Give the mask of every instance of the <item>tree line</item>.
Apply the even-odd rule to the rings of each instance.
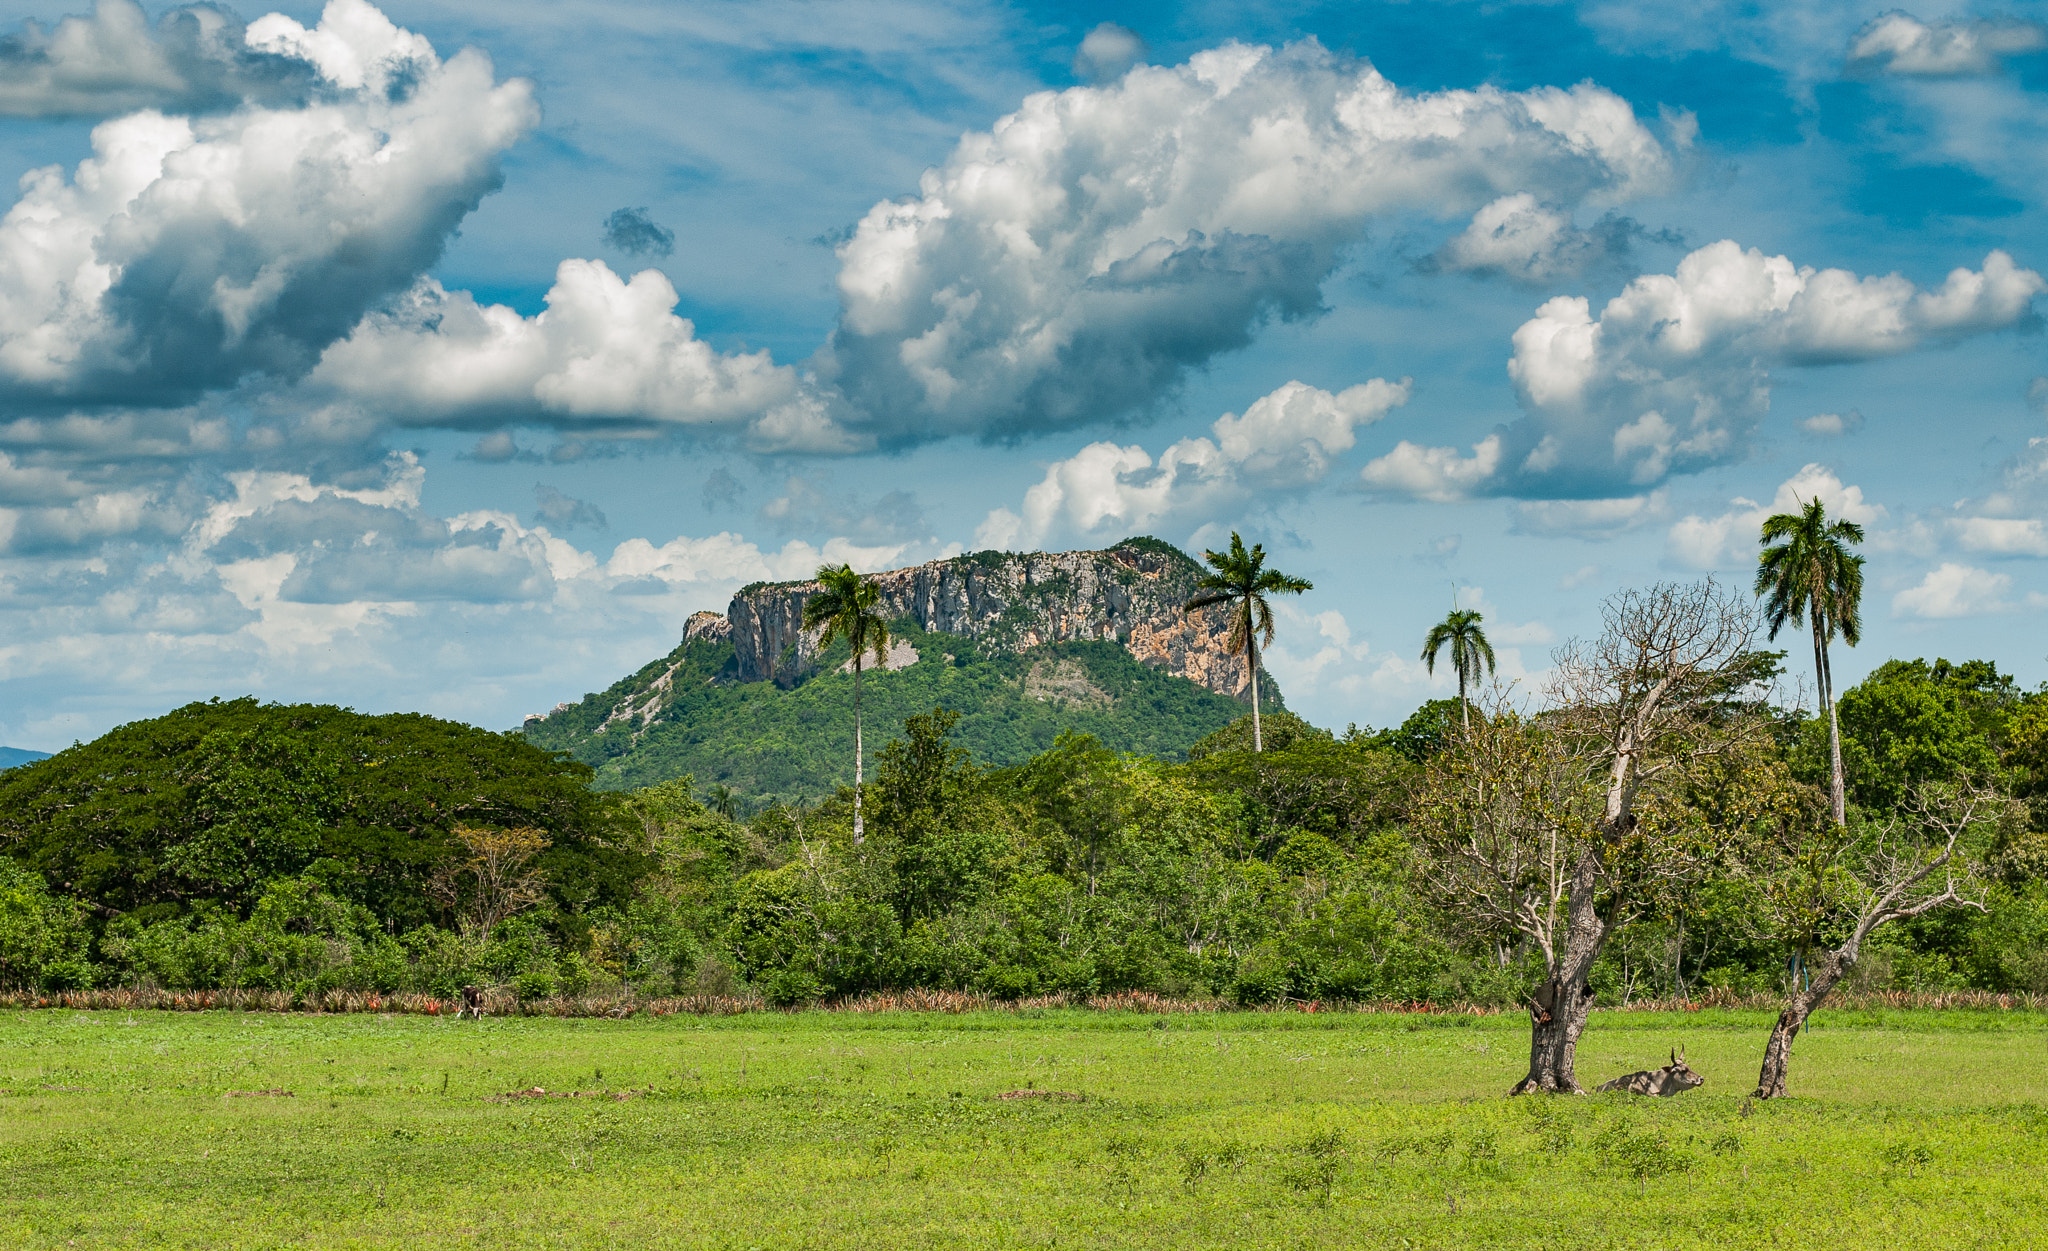
[[[1592,1007],[1713,990],[1785,997],[1758,1090],[1781,1094],[1789,1049],[1808,1015],[1837,985],[2048,992],[2048,692],[2024,693],[1990,662],[1892,661],[1814,714],[1781,696],[1783,654],[1764,650],[1774,625],[1811,621],[1710,582],[1628,590],[1606,601],[1599,635],[1561,647],[1546,691],[1482,684],[1491,658],[1477,614],[1450,619],[1425,650],[1449,647],[1460,697],[1426,703],[1397,728],[1329,733],[1285,713],[1254,713],[1208,737],[1181,764],[1121,755],[1074,734],[1018,766],[987,768],[952,740],[953,712],[913,715],[854,784],[821,801],[746,812],[745,797],[683,778],[624,794],[593,791],[589,768],[520,739],[428,718],[234,701],[195,704],[0,776],[0,984],[449,991],[488,981],[530,997],[588,991],[756,993],[784,1005],[905,987],[969,989],[1000,997],[1139,990],[1244,1003],[1349,1000],[1520,1005],[1532,1023],[1527,1089],[1577,1090],[1571,1057]],[[1218,581],[1268,596],[1260,550],[1210,553]],[[1249,660],[1272,621],[1242,592],[1229,598]],[[829,662],[851,647],[875,635],[842,631]]]

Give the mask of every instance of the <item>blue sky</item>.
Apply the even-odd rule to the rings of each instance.
[[[1390,724],[1450,684],[1415,660],[1425,629],[1456,601],[1483,609],[1506,675],[1539,691],[1551,647],[1596,625],[1603,596],[1658,579],[1745,579],[1762,515],[1814,493],[1869,528],[1865,641],[1836,661],[1849,680],[1889,656],[1989,656],[2031,686],[2048,678],[2048,368],[2040,317],[2048,305],[2048,5],[1556,4],[364,3],[278,8],[0,5],[0,157],[21,182],[0,229],[0,742],[49,750],[191,699],[242,694],[423,711],[499,727],[606,684],[672,646],[684,617],[753,580],[802,576],[827,558],[879,569],[982,546],[1075,548],[1148,532],[1194,548],[1241,529],[1318,588],[1287,608],[1270,662],[1293,706],[1324,725]]]

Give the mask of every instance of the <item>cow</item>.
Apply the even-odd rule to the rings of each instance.
[[[468,985],[462,988],[461,994],[463,1002],[457,1013],[457,1020],[461,1019],[465,1011],[475,1019],[480,1019],[484,1010],[483,990],[475,985]]]
[[[1627,1074],[1600,1085],[1598,1091],[1619,1091],[1639,1095],[1672,1096],[1703,1085],[1706,1079],[1689,1068],[1680,1049],[1671,1052],[1671,1063],[1665,1067]]]

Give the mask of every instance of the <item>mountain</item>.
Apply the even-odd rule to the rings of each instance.
[[[17,766],[48,758],[52,753],[8,747],[0,747],[0,770],[10,769]]]
[[[1115,750],[1178,759],[1196,742],[1242,715],[1249,697],[1244,658],[1227,650],[1227,610],[1181,611],[1203,571],[1187,554],[1154,538],[1132,538],[1106,550],[1057,553],[981,552],[874,575],[895,639],[885,669],[870,669],[863,681],[863,709],[871,753],[899,732],[903,718],[942,705],[962,714],[954,737],[986,765],[1015,764],[1045,749],[1064,731],[1091,733]],[[695,613],[675,650],[605,690],[526,721],[525,735],[537,745],[568,752],[596,769],[601,787],[634,788],[689,773],[702,785],[723,783],[749,805],[819,797],[851,779],[852,730],[850,654],[842,642],[823,654],[801,626],[804,602],[821,590],[816,582],[748,585],[733,598],[725,614]],[[1266,674],[1261,699],[1281,709],[1280,693]]]

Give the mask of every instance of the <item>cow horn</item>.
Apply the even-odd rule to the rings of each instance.
[[[1671,1063],[1675,1066],[1678,1062],[1678,1056],[1676,1051],[1674,1048],[1671,1053]]]

